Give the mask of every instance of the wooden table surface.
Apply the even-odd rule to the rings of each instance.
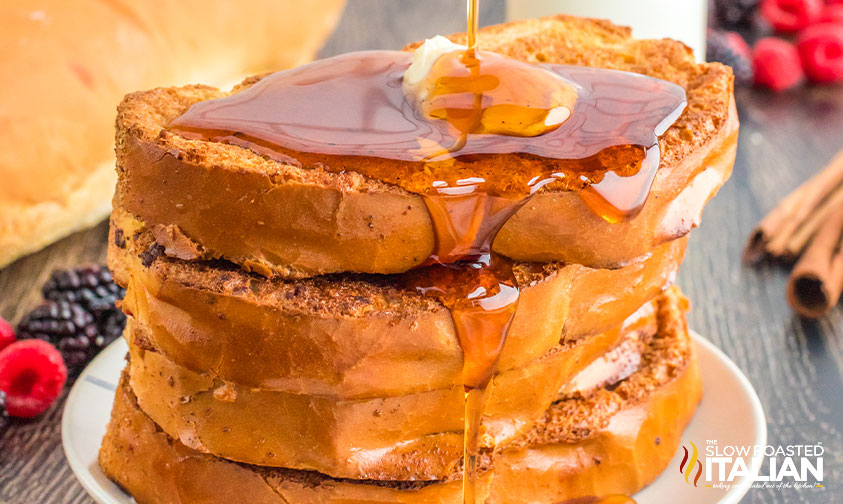
[[[732,179],[705,211],[702,227],[695,231],[678,281],[693,303],[689,324],[726,352],[747,375],[757,391],[767,414],[770,444],[824,444],[825,489],[779,491],[751,490],[744,503],[833,503],[843,501],[843,310],[840,305],[821,322],[805,322],[792,314],[784,299],[786,272],[777,267],[747,268],[739,262],[745,237],[761,217],[800,182],[823,166],[843,144],[843,87],[807,89],[780,96],[741,89],[737,98],[742,122],[738,156]],[[62,453],[59,424],[63,400],[39,420],[16,422],[0,427],[0,504],[93,503],[75,480]],[[351,0],[338,30],[322,52],[324,56],[357,49],[398,48],[406,42],[432,35],[463,30],[462,3],[455,0]],[[104,259],[107,225],[103,224],[72,236],[43,251],[20,260],[0,272],[0,315],[15,322],[40,299],[39,288],[53,269]],[[483,1],[481,19],[484,25],[504,20],[502,1]]]

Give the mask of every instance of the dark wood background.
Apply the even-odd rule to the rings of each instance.
[[[702,228],[695,230],[679,282],[693,303],[690,325],[725,351],[743,370],[757,390],[767,415],[770,444],[824,444],[825,490],[777,491],[751,490],[744,503],[835,503],[843,501],[843,311],[839,305],[827,318],[817,323],[802,321],[789,310],[784,297],[786,271],[774,266],[750,268],[741,265],[740,254],[745,238],[754,225],[780,199],[827,162],[843,145],[843,88],[839,87],[807,89],[781,95],[740,89],[737,97],[742,124],[738,155],[732,179],[705,211]],[[39,420],[0,425],[0,504],[93,503],[75,480],[63,457],[59,425],[63,400]],[[323,56],[359,49],[400,48],[404,43],[441,33],[464,30],[463,3],[457,0],[350,0],[338,30],[323,50]],[[39,253],[20,260],[0,272],[0,315],[15,322],[40,299],[39,288],[53,269],[103,260],[107,227],[103,224],[72,236]],[[500,22],[505,18],[503,1],[483,0],[481,24]]]

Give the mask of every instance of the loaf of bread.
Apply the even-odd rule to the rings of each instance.
[[[125,93],[157,86],[203,82],[228,88],[246,75],[296,66],[312,58],[337,22],[344,0],[245,0],[236,2],[199,0],[120,2],[42,0],[0,3],[0,67],[4,76],[0,101],[0,267],[63,236],[101,220],[108,213],[116,179],[113,158],[115,109]]]

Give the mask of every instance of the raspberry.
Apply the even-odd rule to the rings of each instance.
[[[753,70],[750,49],[746,42],[738,33],[713,30],[709,30],[707,38],[707,56],[709,61],[715,61],[723,63],[732,67],[735,75],[736,82],[740,84],[751,84],[753,80]]]
[[[818,22],[823,23],[827,22],[834,23],[843,24],[843,2],[836,4],[830,4],[826,5],[818,21]]]
[[[755,80],[756,84],[767,87],[775,91],[782,91],[797,86],[805,79],[798,52],[793,44],[781,39],[771,37],[759,40],[755,45],[752,53],[755,70]]]
[[[843,80],[843,24],[829,23],[822,23],[808,27],[800,33],[797,43],[797,47],[805,72],[812,81],[820,83],[838,82]]]
[[[0,352],[6,347],[16,341],[16,337],[15,332],[11,325],[6,321],[0,317]]]
[[[45,341],[37,340],[26,340],[16,342],[0,352],[0,388],[6,395],[6,411],[10,416],[24,418],[33,418],[45,412],[61,393],[67,378],[67,372],[63,359],[57,349]]]
[[[824,5],[822,0],[762,0],[760,7],[761,15],[768,20],[777,31],[786,32],[795,32],[815,22],[820,18]]]

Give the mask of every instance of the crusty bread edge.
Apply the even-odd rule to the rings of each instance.
[[[88,228],[102,221],[111,212],[111,200],[107,195],[111,193],[116,184],[117,177],[114,168],[114,160],[110,159],[97,165],[96,169],[75,188],[65,193],[66,197],[60,201],[52,200],[42,201],[29,205],[18,204],[5,206],[0,213],[0,268],[4,267],[22,256],[35,252],[56,241],[77,231]]]

